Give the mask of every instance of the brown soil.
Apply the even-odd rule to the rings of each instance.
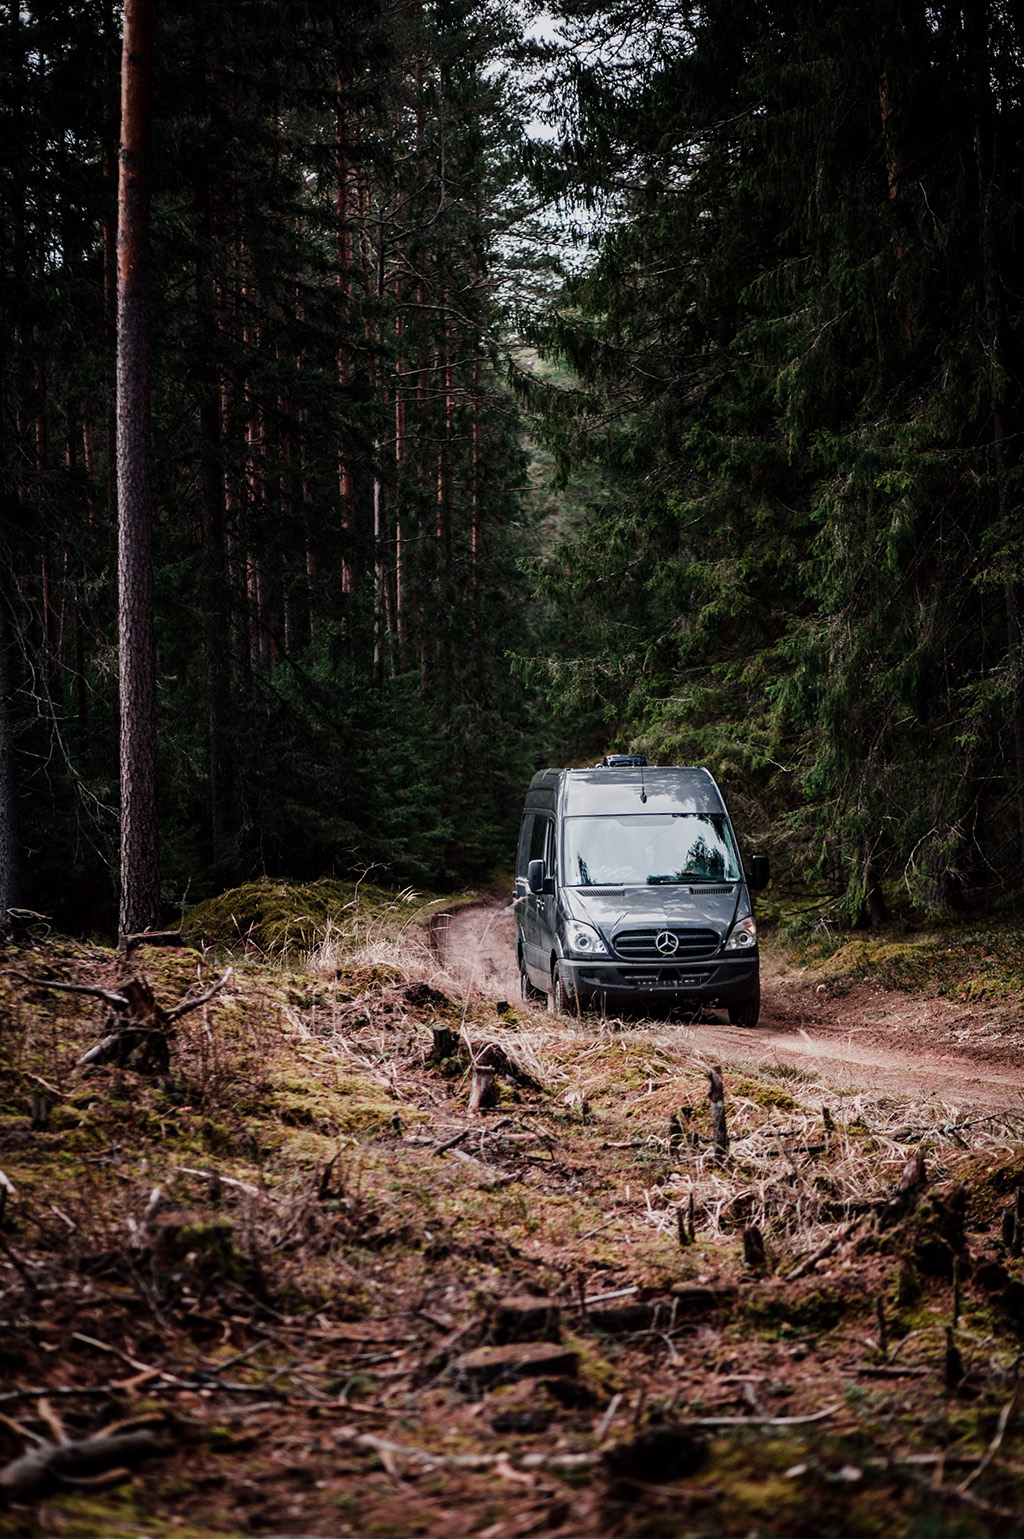
[[[910,1098],[937,1098],[956,1106],[1019,1109],[1024,1101],[1024,1022],[989,1005],[974,1005],[929,995],[891,991],[868,984],[825,982],[810,970],[791,965],[769,944],[762,959],[763,1004],[759,1026],[753,1030],[725,1025],[721,1012],[710,1012],[699,1022],[679,1023],[679,1032],[691,1041],[695,1055],[745,1067],[778,1061],[818,1075],[840,1092],[891,1093]],[[471,985],[496,998],[515,1000],[520,989],[514,951],[515,926],[511,906],[492,903],[457,910],[435,932],[448,967]]]

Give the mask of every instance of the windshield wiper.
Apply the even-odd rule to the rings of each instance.
[[[706,875],[698,872],[685,872],[681,874],[658,874],[648,875],[646,881],[648,885],[669,885],[695,881],[703,882],[710,882],[731,885],[735,879]]]

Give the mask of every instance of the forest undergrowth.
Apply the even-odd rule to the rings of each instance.
[[[430,944],[430,920],[445,904],[367,892],[342,895],[283,951],[247,921],[228,952],[212,910],[185,929],[196,945],[117,952],[67,937],[29,934],[0,952],[0,1533],[8,1535],[329,1535],[1019,1534],[1024,1443],[1018,1400],[1024,1273],[1024,1110],[979,1114],[966,1107],[839,1093],[804,1071],[768,1062],[753,1074],[722,1065],[729,1148],[715,1153],[707,1065],[690,1036],[669,1023],[555,1020],[539,1008],[477,996],[444,972]],[[154,1004],[132,1040],[119,1029],[136,978]],[[167,1067],[142,1073],[145,1032],[165,1039]]]

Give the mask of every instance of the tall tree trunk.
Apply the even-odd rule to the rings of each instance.
[[[351,364],[348,332],[351,322],[349,303],[351,291],[352,237],[350,206],[351,169],[349,164],[348,131],[343,94],[344,86],[340,75],[337,84],[338,97],[336,119],[336,181],[335,192],[337,284],[341,301],[341,327],[337,358],[339,383],[344,401],[351,378]],[[357,578],[354,556],[357,515],[351,448],[348,442],[348,424],[339,426],[338,447],[338,470],[343,548],[341,569],[342,589],[348,608],[345,618],[351,643],[351,605],[347,597],[356,594]]]
[[[985,306],[984,323],[990,363],[992,465],[995,479],[996,521],[1000,537],[1008,547],[1013,538],[1010,490],[1014,437],[1006,400],[1005,337],[1000,260],[994,223],[1000,200],[996,111],[991,75],[987,0],[973,0],[963,9],[965,56],[974,103],[974,144],[977,180],[979,252]],[[1007,650],[1011,696],[1010,709],[1016,776],[1016,805],[1020,862],[1024,871],[1024,621],[1021,614],[1020,585],[1015,571],[1008,571],[1003,584],[1007,631]]]
[[[109,196],[105,197],[102,229],[104,328],[107,350],[105,368],[107,386],[106,409],[107,491],[109,518],[117,528],[117,321],[118,301],[117,220],[119,165],[118,160],[118,142],[119,128],[116,116],[114,83],[117,60],[116,1],[105,7],[104,16],[106,47],[104,51],[104,97],[110,104],[103,126],[102,169],[105,189],[109,186]]]
[[[200,393],[199,414],[203,532],[203,576],[206,617],[206,658],[209,766],[210,829],[214,864],[221,868],[227,857],[230,843],[233,796],[232,758],[230,735],[232,715],[231,648],[227,570],[225,488],[221,423],[221,391],[215,362],[217,341],[216,286],[212,268],[213,226],[208,180],[201,171],[197,191],[202,220],[201,256],[196,273],[200,350]]]
[[[121,870],[120,930],[123,935],[157,925],[160,912],[156,783],[156,708],[152,541],[153,523],[149,463],[151,315],[150,290],[150,162],[152,38],[152,0],[125,0],[122,58],[118,209],[117,421],[120,692]]]
[[[3,927],[8,909],[17,905],[19,894],[11,725],[9,707],[9,686],[6,596],[0,588],[0,931]]]

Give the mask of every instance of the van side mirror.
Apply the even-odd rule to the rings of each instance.
[[[749,868],[746,875],[747,885],[751,890],[758,891],[767,887],[770,880],[770,867],[769,858],[763,855],[755,855],[751,859]]]
[[[529,862],[527,873],[527,882],[531,892],[538,895],[553,895],[555,891],[554,878],[545,874],[545,863],[541,858]]]

